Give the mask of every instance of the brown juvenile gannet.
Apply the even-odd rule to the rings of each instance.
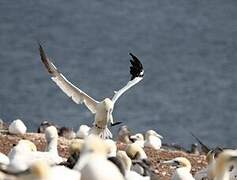
[[[97,101],[88,95],[80,89],[71,83],[61,74],[50,60],[46,55],[42,47],[39,43],[39,48],[41,59],[49,73],[52,77],[51,78],[60,88],[67,96],[71,97],[74,102],[78,104],[84,103],[91,112],[95,115],[95,119],[92,127],[89,134],[94,134],[98,135],[102,138],[112,138],[112,135],[107,126],[108,126],[109,122],[112,126],[122,122],[114,122],[112,114],[115,103],[120,96],[130,88],[136,84],[143,79],[144,73],[143,67],[141,63],[137,57],[131,53],[128,54],[132,57],[130,71],[131,76],[132,75],[130,80],[124,87],[117,91],[116,90],[112,99],[106,98],[102,101]]]

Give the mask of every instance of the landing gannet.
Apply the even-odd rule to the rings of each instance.
[[[177,168],[172,176],[171,180],[195,180],[191,174],[190,172],[191,170],[191,164],[189,160],[183,157],[178,157],[172,160],[162,162],[165,164],[169,164]]]
[[[9,132],[10,134],[21,135],[25,134],[27,129],[24,123],[19,119],[15,120],[9,125]]]
[[[130,60],[132,65],[130,68],[130,72],[132,76],[130,81],[122,88],[118,91],[116,91],[112,99],[106,98],[102,102],[97,101],[75,86],[66,79],[57,69],[51,61],[47,57],[41,45],[39,43],[39,48],[41,59],[49,73],[52,77],[51,78],[61,89],[65,93],[77,104],[84,103],[87,107],[95,116],[95,120],[92,127],[90,131],[91,134],[96,134],[103,138],[112,138],[112,134],[107,127],[110,122],[112,126],[121,122],[114,122],[112,114],[115,103],[120,96],[130,88],[136,84],[143,79],[144,73],[143,67],[141,63],[136,56],[130,53],[132,60]]]
[[[149,130],[146,132],[145,139],[146,139],[144,145],[144,147],[149,147],[157,150],[161,148],[160,147],[162,146],[161,138],[162,139],[164,138],[153,130]]]
[[[144,136],[140,133],[138,133],[132,136],[130,136],[130,139],[136,141],[133,143],[135,143],[142,147],[143,149],[144,145]]]

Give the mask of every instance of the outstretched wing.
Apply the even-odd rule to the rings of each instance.
[[[44,51],[42,46],[39,43],[39,48],[41,59],[45,66],[51,76],[51,78],[60,88],[67,96],[71,97],[74,102],[78,104],[84,103],[87,107],[92,113],[96,113],[96,106],[98,102],[89,96],[81,90],[68,81],[57,69],[54,65],[49,59],[46,55]]]
[[[127,85],[123,87],[123,88],[118,91],[116,91],[114,97],[113,95],[112,101],[115,103],[120,96],[126,91],[133,86],[143,79],[144,73],[143,67],[141,63],[137,57],[131,53],[128,54],[132,57],[132,60],[130,60],[132,66],[130,68],[131,79],[127,84]]]

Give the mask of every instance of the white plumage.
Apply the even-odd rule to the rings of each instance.
[[[76,137],[82,139],[86,138],[89,134],[90,128],[89,126],[85,125],[81,125],[78,130],[76,134]]]
[[[144,147],[149,147],[157,150],[161,148],[162,144],[161,139],[162,139],[164,138],[153,130],[150,130],[146,132],[145,139]]]
[[[23,120],[18,119],[16,120],[14,120],[9,126],[9,133],[12,134],[18,135],[22,135],[26,133],[27,129],[25,125],[22,121]]]
[[[89,134],[94,134],[98,135],[102,138],[111,138],[112,135],[107,126],[110,122],[113,125],[119,122],[114,122],[112,114],[115,103],[120,96],[130,88],[136,84],[143,79],[144,71],[142,65],[136,56],[130,53],[132,58],[131,62],[132,66],[130,68],[130,72],[132,76],[130,81],[122,88],[118,91],[116,91],[112,99],[106,98],[99,102],[94,99],[78,88],[68,81],[57,69],[51,61],[47,57],[41,45],[39,45],[39,48],[42,61],[50,74],[52,79],[67,96],[71,97],[74,102],[78,104],[84,103],[91,112],[91,113],[95,114],[95,119],[92,127]]]

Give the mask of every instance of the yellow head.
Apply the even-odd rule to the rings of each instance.
[[[187,170],[191,171],[191,164],[190,162],[187,158],[183,157],[177,157],[173,159],[168,161],[164,161],[163,164],[169,164],[177,168],[184,168],[182,167],[189,169]]]
[[[70,146],[69,147],[69,152],[70,154],[79,153],[79,155],[81,151],[84,144],[84,140],[80,139],[73,139],[71,142]]]
[[[42,180],[46,180],[49,179],[50,172],[50,168],[48,164],[46,162],[42,161],[36,161],[30,168],[30,170],[32,174],[32,179]]]
[[[109,150],[107,146],[104,141],[97,136],[95,135],[89,135],[85,140],[85,142],[83,146],[82,147],[82,152],[84,153],[88,153],[100,155],[106,157]]]

